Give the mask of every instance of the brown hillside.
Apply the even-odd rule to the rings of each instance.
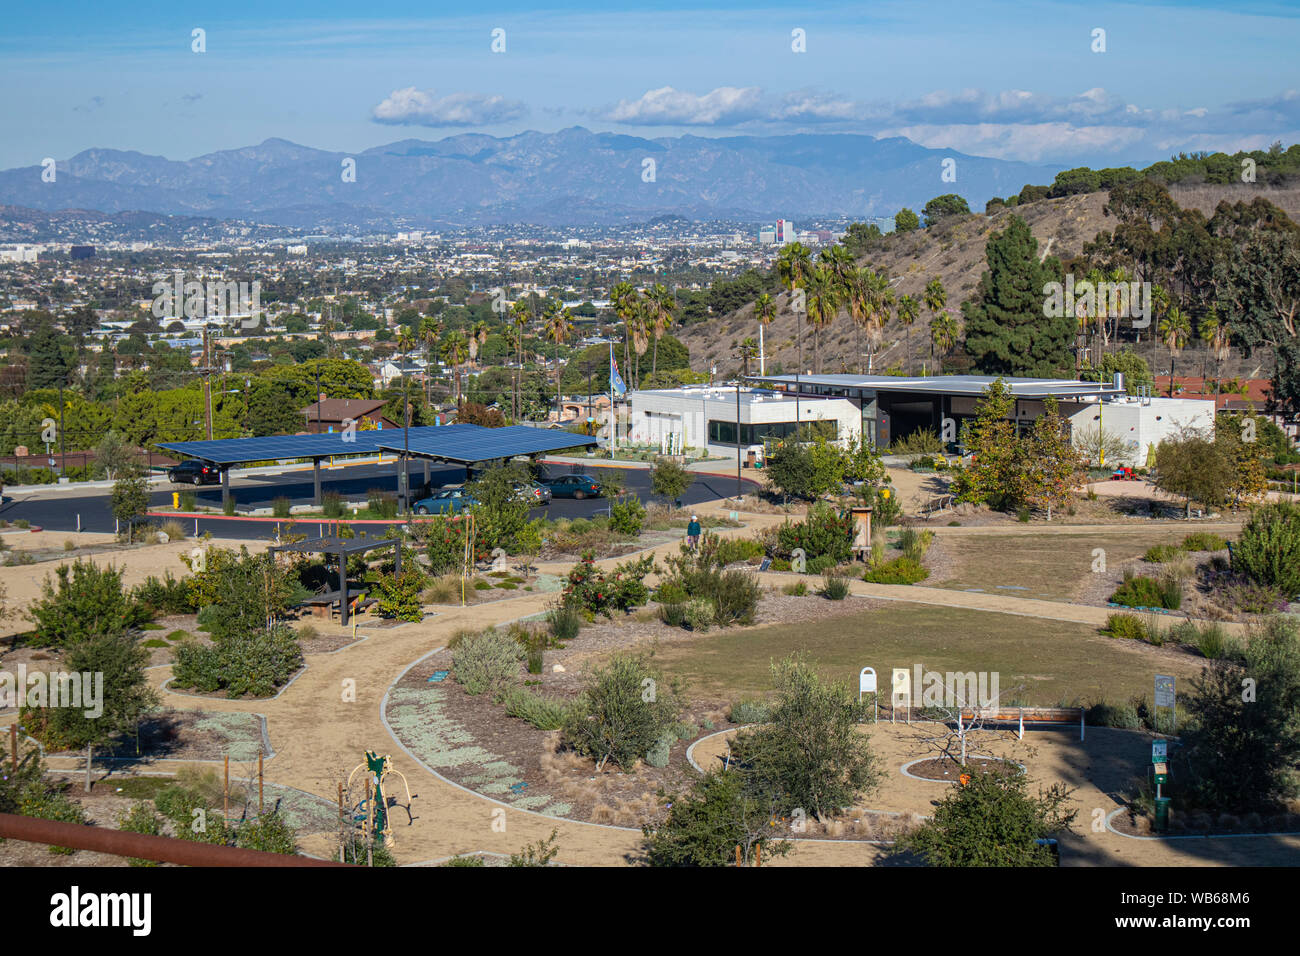
[[[1032,203],[988,216],[977,214],[909,234],[887,236],[867,259],[859,260],[890,276],[896,296],[910,294],[920,298],[926,284],[937,275],[947,291],[949,308],[959,316],[960,303],[971,296],[985,267],[985,246],[990,234],[1003,228],[1012,212],[1023,217],[1040,243],[1039,252],[1069,259],[1101,231],[1113,229],[1117,220],[1102,213],[1108,193],[1100,192]],[[741,367],[735,352],[743,338],[759,336],[751,304],[727,316],[693,325],[676,333],[689,348],[692,368],[701,372],[716,364],[721,376],[731,375]],[[1300,186],[1274,190],[1261,186],[1196,186],[1170,189],[1180,206],[1197,208],[1209,217],[1220,201],[1247,201],[1261,194],[1300,221]],[[875,365],[877,372],[901,362],[906,372],[919,374],[929,355],[928,323],[931,315],[924,307],[911,330],[909,350],[907,331],[895,319],[886,327]],[[826,373],[855,372],[866,366],[855,328],[844,309],[821,337],[821,370]],[[797,365],[795,316],[788,309],[784,292],[777,299],[778,315],[764,331],[768,370],[777,364],[791,374]],[[1254,377],[1271,373],[1271,357],[1257,352],[1248,362],[1235,351],[1222,367],[1222,376]],[[1148,340],[1137,346],[1157,374],[1168,372],[1169,352]],[[1179,370],[1200,369],[1203,350],[1196,343],[1178,358]],[[804,328],[804,369],[814,370],[811,331]],[[757,372],[757,362],[751,362],[751,372]]]

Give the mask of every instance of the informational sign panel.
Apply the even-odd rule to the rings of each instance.
[[[1173,708],[1175,704],[1175,677],[1164,675],[1156,675],[1154,686],[1155,706]]]
[[[912,700],[911,681],[911,672],[906,668],[894,668],[892,672],[891,687],[891,723],[893,719],[893,715],[899,707],[905,707],[909,724]]]
[[[1167,756],[1168,742],[1164,740],[1153,740],[1152,745],[1152,760],[1153,764],[1158,764],[1167,762]]]
[[[860,673],[859,685],[860,695],[867,693],[877,693],[877,676],[875,670],[870,667],[863,667]]]

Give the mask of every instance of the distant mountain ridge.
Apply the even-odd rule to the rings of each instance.
[[[0,171],[0,203],[48,211],[83,209],[112,213],[131,211],[305,225],[320,220],[370,226],[385,219],[433,227],[517,222],[544,225],[609,225],[675,214],[693,220],[730,219],[758,221],[815,216],[888,216],[904,205],[917,209],[936,194],[958,192],[977,210],[990,197],[1018,192],[1025,183],[1049,183],[1060,168],[969,156],[950,150],[925,148],[906,139],[850,134],[807,134],[710,138],[689,135],[651,139],[574,127],[553,133],[527,132],[503,138],[469,132],[432,141],[407,139],[355,153],[320,150],[277,139],[181,161],[130,151],[95,148],[56,163],[56,182],[42,182],[40,165]],[[942,161],[954,159],[957,182],[942,181]],[[355,160],[355,182],[343,181],[347,159]]]

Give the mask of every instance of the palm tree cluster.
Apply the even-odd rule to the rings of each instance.
[[[651,377],[657,372],[657,356],[659,340],[671,329],[676,318],[677,304],[675,293],[662,284],[657,283],[645,290],[637,290],[630,282],[622,281],[611,288],[611,306],[624,327],[623,344],[623,368],[630,389],[639,387],[641,358],[650,350],[652,354]],[[631,357],[633,353],[636,357],[634,362]]]
[[[961,330],[956,320],[946,309],[947,295],[939,278],[932,278],[921,296],[897,295],[889,277],[867,265],[859,266],[846,246],[838,245],[822,250],[814,260],[811,250],[797,242],[783,246],[777,262],[777,273],[787,292],[787,306],[797,317],[796,336],[799,368],[804,368],[802,328],[806,325],[812,333],[813,371],[822,372],[821,336],[841,314],[846,314],[856,328],[859,356],[858,371],[873,369],[882,345],[886,328],[895,317],[903,328],[909,358],[911,327],[921,315],[922,304],[930,311],[931,358],[936,347],[945,353],[956,346]],[[775,319],[776,304],[766,292],[755,300],[754,313],[761,330]]]

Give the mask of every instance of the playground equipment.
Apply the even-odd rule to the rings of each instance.
[[[366,769],[370,775],[364,796],[352,807],[352,822],[361,824],[368,834],[382,834],[385,846],[392,847],[394,843],[384,781],[387,776],[395,774],[402,779],[408,801],[405,805],[397,804],[405,809],[408,815],[408,825],[414,822],[410,809],[412,798],[407,780],[401,772],[392,768],[390,755],[378,756],[374,751],[366,751],[364,762],[353,769],[348,778],[347,785],[350,794],[353,779],[359,770]]]

